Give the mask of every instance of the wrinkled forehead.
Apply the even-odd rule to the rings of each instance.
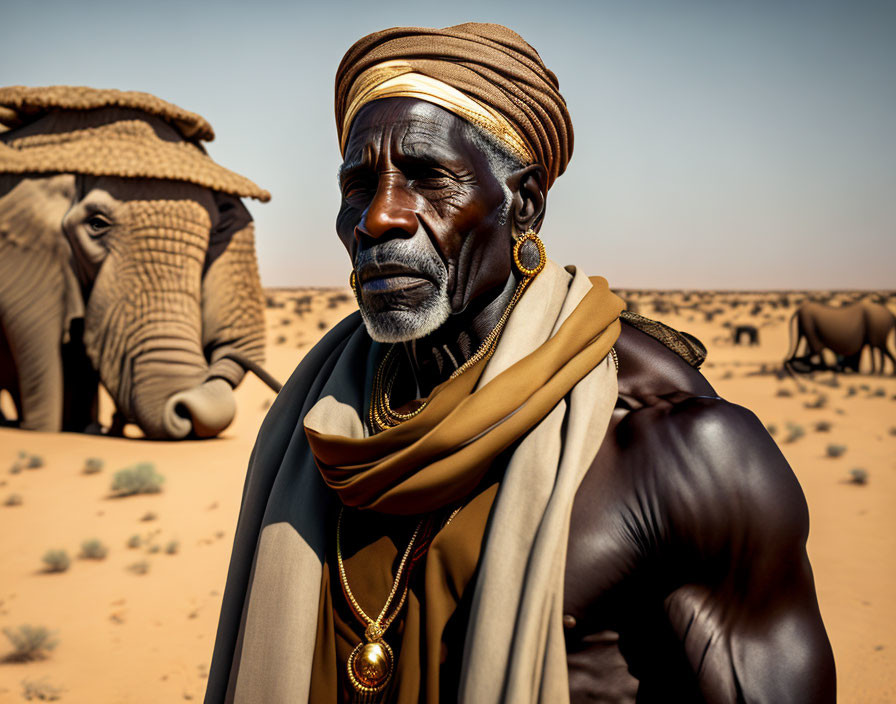
[[[388,98],[370,103],[361,109],[351,126],[344,157],[346,162],[357,160],[368,147],[377,148],[387,140],[394,146],[398,146],[407,152],[425,151],[435,156],[441,153],[447,155],[465,151],[470,147],[463,120],[447,110],[428,102],[413,98]]]

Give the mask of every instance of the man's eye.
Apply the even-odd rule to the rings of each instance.
[[[371,197],[371,189],[368,183],[364,181],[356,179],[345,183],[342,188],[342,196],[344,200],[350,204],[362,204]]]
[[[409,178],[418,189],[427,190],[436,190],[448,188],[455,182],[449,175],[442,171],[431,168],[427,168],[416,171],[412,174],[408,174]]]
[[[103,216],[98,214],[93,214],[85,222],[88,232],[92,236],[98,236],[108,230],[113,224]]]

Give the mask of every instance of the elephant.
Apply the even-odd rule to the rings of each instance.
[[[236,411],[233,390],[249,368],[263,375],[264,335],[263,298],[255,251],[253,220],[240,197],[269,201],[268,192],[210,160],[201,143],[215,137],[211,127],[202,117],[144,93],[62,86],[31,88],[17,86],[0,89],[0,121],[9,129],[0,133],[0,388],[10,392],[16,407],[18,428],[46,431],[97,431],[97,388],[102,382],[116,404],[115,433],[127,422],[136,423],[148,438],[214,437],[230,424]]]
[[[896,328],[896,317],[885,305],[864,301],[840,307],[833,307],[817,302],[806,302],[800,305],[790,319],[790,333],[791,345],[783,366],[792,371],[811,371],[828,368],[821,353],[826,348],[831,350],[838,358],[833,370],[858,372],[862,352],[866,345],[871,349],[872,374],[876,370],[875,349],[878,353],[880,374],[885,372],[885,358],[889,358],[896,374],[896,359],[888,347],[888,337]],[[796,356],[802,340],[806,340],[807,350],[803,356]],[[796,336],[794,343],[794,329]]]
[[[740,324],[734,327],[732,335],[732,341],[734,345],[740,345],[742,337],[746,337],[750,346],[755,346],[759,344],[759,332],[755,325]]]

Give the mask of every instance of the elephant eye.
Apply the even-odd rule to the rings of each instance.
[[[85,222],[88,230],[88,234],[92,237],[97,237],[101,235],[113,225],[107,218],[100,214],[94,213]]]

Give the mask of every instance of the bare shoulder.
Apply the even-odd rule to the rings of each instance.
[[[673,578],[665,587],[670,590],[716,565],[720,571],[729,570],[735,562],[760,554],[797,555],[803,548],[808,531],[808,514],[803,494],[789,465],[757,417],[750,410],[720,398],[700,373],[654,339],[625,326],[617,344],[619,359],[619,400],[605,439],[579,489],[573,507],[567,569],[571,600],[582,605],[634,574],[647,575],[655,568]],[[663,569],[671,560],[677,567],[673,570]]]
[[[800,533],[807,519],[802,493],[789,465],[759,419],[748,409],[719,397],[701,374],[664,346],[640,332],[623,326],[618,346],[620,366],[620,401],[628,410],[620,413],[608,439],[613,460],[637,489],[645,481],[663,492],[661,499],[671,519],[696,512],[705,520],[730,525],[731,512],[772,511]]]

